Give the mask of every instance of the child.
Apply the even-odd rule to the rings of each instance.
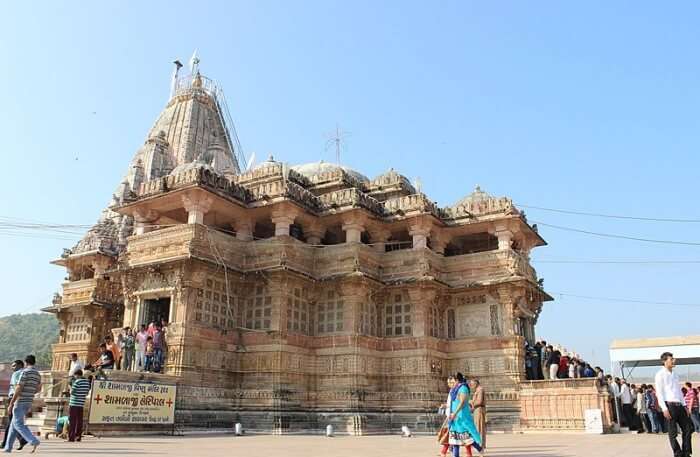
[[[152,370],[154,361],[154,350],[153,337],[148,335],[146,342],[145,355],[145,371],[149,372]]]

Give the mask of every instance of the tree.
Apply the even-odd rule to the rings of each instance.
[[[37,359],[37,368],[42,369],[51,369],[51,345],[57,342],[59,334],[59,327],[58,322],[54,315],[42,313],[12,315],[0,318],[0,361],[7,362],[17,359],[23,359],[29,354],[34,354]]]

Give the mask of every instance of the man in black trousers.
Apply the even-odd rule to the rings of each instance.
[[[691,457],[692,451],[692,446],[691,442],[693,430],[693,425],[686,409],[685,399],[682,393],[679,381],[677,375],[673,371],[675,364],[675,360],[672,353],[665,352],[660,356],[664,366],[657,373],[655,377],[655,381],[658,400],[664,416],[668,421],[668,432],[670,443],[674,457]],[[680,447],[676,438],[678,433],[678,427],[680,427],[682,432],[682,447]]]
[[[24,362],[21,360],[15,360],[11,366],[13,373],[11,377],[10,385],[8,395],[8,400],[13,397],[15,388],[19,380],[22,371],[24,367]],[[7,418],[7,423],[0,448],[1,449],[5,448],[7,437],[8,439],[9,430],[12,420],[12,412],[9,410]],[[21,450],[28,442],[20,435],[18,436],[19,446],[18,450]]]

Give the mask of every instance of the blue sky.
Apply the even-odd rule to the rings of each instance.
[[[325,147],[327,134],[338,123],[351,134],[341,161],[373,177],[391,167],[423,182],[423,190],[442,205],[450,205],[479,185],[493,194],[506,195],[525,205],[657,218],[700,219],[696,202],[700,119],[698,4],[692,2],[663,5],[653,2],[422,2],[392,1],[256,2],[6,2],[0,19],[0,153],[2,164],[0,216],[68,224],[94,223],[166,101],[172,59],[187,60],[195,47],[200,51],[202,72],[222,83],[245,151],[294,163],[335,158]],[[533,262],[556,301],[545,304],[537,333],[607,366],[607,348],[612,338],[696,334],[700,318],[700,299],[696,298],[698,264],[556,264],[546,260],[699,260],[700,246],[650,243],[598,237],[539,226],[549,245],[534,252]],[[47,263],[73,242],[67,240],[17,237],[0,232],[4,293],[0,314],[34,311],[49,303],[65,272]],[[699,223],[668,223],[588,217],[526,209],[530,221],[635,237],[700,243]],[[696,305],[684,306],[634,304],[570,297],[560,293]]]

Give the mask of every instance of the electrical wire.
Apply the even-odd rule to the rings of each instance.
[[[604,297],[584,295],[559,292],[551,292],[552,295],[558,295],[562,297],[569,297],[590,300],[594,300],[625,303],[647,304],[654,305],[673,306],[690,307],[700,307],[700,303],[681,303],[658,301],[650,301],[634,299]]]
[[[571,210],[548,208],[517,203],[516,206],[526,208],[566,214],[589,216],[605,218],[629,220],[633,220],[655,222],[691,223],[700,223],[700,219],[690,219],[668,218],[658,218],[642,217],[594,213]]]
[[[543,226],[565,231],[580,233],[602,237],[631,240],[650,243],[663,244],[683,245],[696,246],[700,246],[700,242],[675,241],[671,240],[663,240],[651,239],[622,235],[597,232],[574,228],[550,224],[539,221],[531,221],[539,226]]]
[[[535,263],[568,264],[612,264],[635,265],[649,265],[658,264],[665,265],[688,264],[700,264],[700,260],[603,260],[605,259],[597,260],[568,260],[546,259],[532,261]]]

